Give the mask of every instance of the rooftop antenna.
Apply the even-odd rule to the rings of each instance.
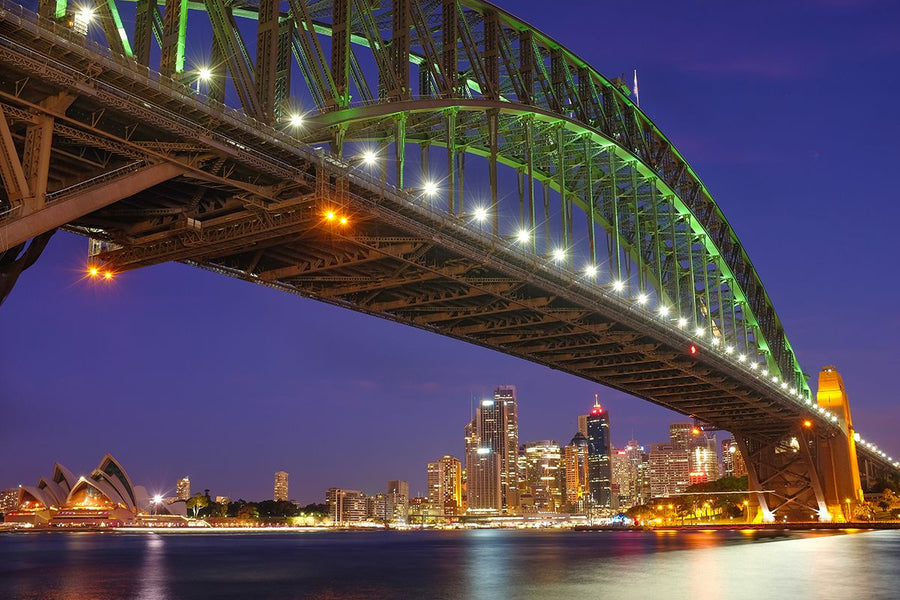
[[[638,78],[636,69],[634,69],[634,79],[633,92],[635,97],[636,105],[640,107],[639,93],[638,82]]]

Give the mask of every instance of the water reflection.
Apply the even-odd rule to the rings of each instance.
[[[896,598],[895,581],[900,580],[900,532],[774,532],[768,531],[620,532],[512,531],[485,530],[448,532],[394,532],[222,535],[22,534],[0,535],[0,600],[108,600],[229,599],[290,600],[305,598],[336,600],[395,598],[472,599],[516,598],[520,599],[621,597],[631,599],[660,598],[722,599],[807,597],[812,598]]]
[[[146,538],[143,563],[142,568],[138,576],[139,588],[137,595],[137,600],[167,600],[168,596],[167,579],[165,564],[165,542],[161,536],[154,534],[148,534]]]

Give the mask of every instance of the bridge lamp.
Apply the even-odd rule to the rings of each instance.
[[[759,368],[759,364],[758,363],[754,361],[750,365],[753,370],[755,370]]]
[[[597,274],[597,267],[593,265],[589,265],[585,268],[584,272],[587,277],[591,277],[592,278],[596,276]]]
[[[528,242],[530,238],[530,234],[526,229],[521,229],[516,233],[516,238],[519,242],[524,243]]]
[[[803,422],[803,426],[806,428],[812,428],[813,424],[811,420],[806,420]]]
[[[561,248],[558,248],[553,251],[552,255],[554,260],[558,262],[565,260],[566,256],[565,250]]]
[[[788,385],[787,386],[787,382],[782,382],[781,384],[781,388],[783,389],[787,389]]]
[[[778,383],[778,377],[774,375],[773,375],[771,379],[773,383]]]
[[[648,295],[644,293],[641,293],[637,296],[636,301],[637,301],[639,305],[645,305],[649,300],[649,299]]]
[[[734,351],[734,347],[729,345],[728,344],[725,348],[726,355],[727,354],[732,354]]]
[[[687,319],[683,317],[680,317],[677,322],[677,323],[680,328],[684,328],[687,324]]]
[[[376,151],[371,150],[366,150],[361,157],[362,163],[368,166],[371,166],[375,165],[378,159]]]
[[[326,220],[331,221],[335,220],[336,216],[335,212],[333,211],[327,211],[324,216]]]
[[[342,225],[346,225],[348,224],[348,220],[347,217],[341,217],[339,221],[340,224]]]
[[[94,18],[94,8],[87,6],[81,6],[76,14],[79,20],[86,24],[90,24]]]
[[[481,222],[485,221],[488,217],[488,212],[486,208],[482,207],[476,207],[474,210],[474,216],[475,220]]]
[[[697,327],[695,331],[695,335],[698,337],[703,337],[703,336],[705,332],[703,328],[701,327]]]
[[[294,113],[289,116],[289,125],[292,127],[297,128],[303,125],[304,120],[302,115],[298,113]]]
[[[93,277],[97,277],[99,274],[99,269],[96,267],[90,267],[88,271],[89,276]]]
[[[738,357],[739,362],[745,362],[747,358],[745,354],[739,354]]]
[[[764,377],[768,376],[768,370],[764,368],[761,373],[762,376]]]
[[[616,280],[612,282],[612,286],[614,291],[619,292],[623,291],[625,287],[625,283],[620,280]]]
[[[435,182],[429,180],[424,183],[422,189],[423,193],[427,196],[431,197],[436,195],[438,191],[438,188]]]
[[[105,271],[103,275],[104,279],[107,280],[111,280],[113,277],[113,273],[110,271]]]
[[[664,317],[668,316],[669,312],[670,312],[668,307],[664,305],[661,305],[658,310],[660,317]]]

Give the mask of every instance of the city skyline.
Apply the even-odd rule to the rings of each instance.
[[[568,419],[598,386],[516,359],[423,332],[173,264],[127,273],[105,288],[82,282],[86,240],[59,232],[39,262],[24,274],[0,313],[4,343],[0,351],[1,453],[9,456],[39,435],[54,441],[33,449],[17,464],[0,467],[1,485],[15,485],[46,469],[65,447],[74,448],[73,463],[87,468],[96,454],[109,450],[122,458],[142,480],[172,492],[171,482],[189,472],[197,486],[235,497],[271,494],[271,473],[282,466],[302,482],[301,499],[318,499],[331,471],[343,464],[355,486],[376,489],[383,478],[415,476],[412,487],[425,489],[417,462],[447,453],[442,440],[458,438],[457,414],[499,381],[517,381],[521,395],[523,439],[570,439],[575,430]],[[674,44],[664,36],[634,45],[631,31],[610,29],[608,43],[593,45],[588,25],[547,16],[539,3],[519,2],[514,11],[526,21],[545,23],[549,35],[573,41],[573,49],[610,76],[637,67],[641,74],[642,106],[686,155],[728,216],[761,274],[807,373],[833,363],[844,373],[857,427],[896,456],[900,454],[890,425],[900,417],[885,373],[892,372],[898,328],[892,301],[897,283],[890,281],[862,301],[853,284],[823,292],[815,286],[842,271],[857,280],[881,281],[878,261],[856,261],[846,248],[861,241],[868,253],[886,252],[896,208],[883,193],[876,179],[845,178],[837,173],[890,170],[895,122],[883,118],[900,88],[891,57],[897,50],[886,3],[869,2],[854,10],[837,2],[822,3],[815,15],[818,35],[803,34],[810,13],[803,4],[782,5],[762,16],[740,8],[715,22],[716,55],[706,52],[699,32],[714,19],[705,7],[620,7],[623,16],[666,31],[681,30],[684,43]],[[617,417],[613,443],[619,447],[634,435],[646,445],[664,425],[681,418],[645,402],[601,388],[602,401]],[[833,72],[851,73],[865,84],[868,109],[838,136],[825,124],[839,122],[860,95],[854,85],[834,86]],[[346,446],[318,462],[311,460],[337,436],[372,449],[388,438],[391,447],[353,454]],[[872,222],[846,219],[848,199],[865,198],[884,217]],[[102,413],[111,425],[102,439],[84,441],[79,433]],[[786,266],[786,251],[803,256],[804,278]],[[48,421],[34,406],[48,409],[61,418]],[[143,435],[133,435],[134,423],[147,419]],[[875,328],[870,318],[876,314],[888,317]]]

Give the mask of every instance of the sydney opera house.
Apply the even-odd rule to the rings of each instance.
[[[144,486],[134,486],[121,464],[111,454],[106,454],[90,475],[76,477],[63,465],[56,463],[51,478],[41,478],[36,486],[23,486],[19,488],[18,509],[6,515],[5,522],[38,525],[87,527],[94,526],[113,526],[133,523],[141,516],[151,513],[151,500]],[[153,506],[153,512],[169,512],[162,506]]]

